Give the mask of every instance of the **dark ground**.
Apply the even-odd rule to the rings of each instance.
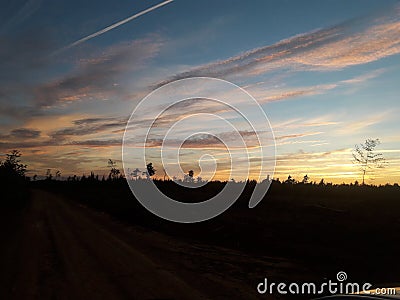
[[[0,299],[216,299],[289,298],[276,295],[257,295],[256,286],[266,276],[270,282],[294,282],[335,280],[337,271],[345,271],[350,282],[370,282],[375,287],[400,286],[399,266],[400,188],[391,186],[379,188],[367,187],[298,185],[273,184],[266,198],[254,209],[247,209],[248,189],[233,207],[215,219],[197,224],[176,224],[155,217],[138,204],[124,182],[53,182],[31,182],[29,200],[2,211],[1,225],[4,244],[1,248],[1,274]],[[223,184],[215,183],[195,196],[184,197],[198,200],[217,191]],[[166,183],[162,188],[180,195]]]

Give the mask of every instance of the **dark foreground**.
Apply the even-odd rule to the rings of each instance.
[[[380,190],[361,187],[354,189],[339,190],[311,187],[294,187],[275,186],[257,209],[247,209],[246,195],[224,214],[213,220],[197,224],[176,224],[159,219],[146,211],[133,199],[125,184],[79,184],[53,183],[32,185],[30,200],[10,214],[2,216],[3,245],[1,249],[1,274],[0,299],[259,299],[282,299],[295,297],[285,295],[259,295],[255,287],[266,276],[270,282],[322,282],[328,279],[336,280],[336,272],[345,271],[350,282],[370,282],[375,287],[400,286],[398,253],[400,249],[399,237],[400,227],[398,187]],[[296,297],[305,299],[314,298],[306,296]]]
[[[111,220],[107,215],[94,212],[76,203],[42,190],[33,190],[32,201],[24,213],[23,222],[14,241],[20,247],[15,247],[13,252],[8,254],[7,269],[2,269],[4,282],[8,282],[8,286],[2,286],[2,299],[186,299],[233,298],[251,299],[257,296],[255,286],[257,278],[251,276],[252,269],[265,269],[270,273],[297,270],[298,266],[282,258],[274,258],[251,256],[240,252],[219,247],[212,247],[194,243],[186,243],[156,232],[132,226],[126,226]]]

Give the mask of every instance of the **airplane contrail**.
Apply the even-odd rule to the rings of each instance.
[[[55,52],[57,53],[69,49],[78,45],[84,42],[100,35],[109,31],[130,21],[143,15],[163,6],[169,3],[175,1],[173,0],[167,0],[149,8],[144,10],[125,19],[111,25],[105,28],[87,36],[76,41],[66,46],[58,51]]]

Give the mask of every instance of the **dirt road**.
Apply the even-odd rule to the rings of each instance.
[[[255,287],[260,278],[257,274],[267,271],[271,274],[274,270],[282,272],[294,266],[283,260],[259,258],[252,257],[227,249],[187,243],[153,231],[124,225],[110,219],[107,215],[93,211],[74,202],[41,190],[34,190],[32,201],[24,219],[21,240],[22,247],[18,250],[15,277],[6,298],[19,299],[229,299],[249,299],[258,297]]]

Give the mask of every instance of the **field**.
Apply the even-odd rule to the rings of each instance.
[[[322,282],[328,279],[334,280],[338,271],[345,271],[350,282],[369,282],[375,287],[399,286],[398,235],[400,231],[399,202],[400,187],[390,185],[379,187],[370,186],[273,183],[265,199],[254,209],[248,209],[248,200],[255,183],[249,181],[241,198],[223,214],[211,220],[193,224],[178,224],[158,218],[146,210],[136,201],[124,180],[108,181],[87,180],[74,182],[49,180],[25,183],[28,194],[14,200],[21,206],[7,208],[2,219],[6,247],[2,247],[3,269],[1,292],[5,299],[101,299],[183,299],[192,298],[215,299],[263,297],[257,293],[256,285],[266,277],[272,282]],[[200,201],[205,197],[216,193],[224,186],[224,182],[212,182],[200,190],[182,191],[171,182],[157,181],[159,188],[179,197],[181,201]],[[276,294],[267,298],[287,298]]]

